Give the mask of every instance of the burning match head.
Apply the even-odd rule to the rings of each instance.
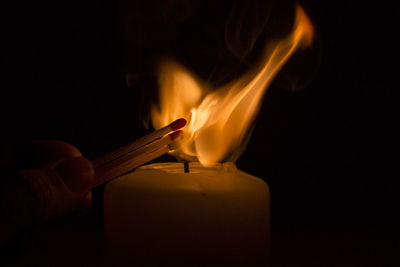
[[[187,123],[185,119],[183,118],[179,118],[181,119],[178,119],[170,124],[170,126],[173,131],[183,128],[186,124]]]
[[[183,132],[182,130],[177,130],[179,131],[172,132],[170,135],[169,133],[170,138],[174,141],[177,141],[178,139],[179,138],[183,136]]]
[[[183,137],[183,131],[179,130],[174,132],[170,134],[169,135],[169,136],[172,140],[174,142],[172,142],[168,145],[170,150],[174,150],[178,148],[180,145],[178,141],[182,139]]]

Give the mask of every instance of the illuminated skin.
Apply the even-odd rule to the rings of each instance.
[[[92,202],[91,188],[93,181],[93,168],[91,162],[82,156],[78,149],[71,145],[60,141],[41,140],[34,142],[31,149],[23,149],[24,156],[34,165],[13,171],[7,171],[20,164],[16,159],[20,157],[12,148],[5,149],[1,148],[1,165],[2,170],[0,198],[0,246],[20,232],[35,225],[50,221],[74,212],[84,212],[90,209]]]

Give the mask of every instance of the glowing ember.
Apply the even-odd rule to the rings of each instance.
[[[188,124],[184,129],[185,133],[180,148],[172,152],[176,157],[188,160],[197,160],[206,166],[223,160],[241,145],[247,132],[259,110],[263,96],[272,80],[279,70],[290,57],[296,49],[310,45],[313,38],[313,26],[302,8],[297,5],[295,24],[292,32],[285,38],[267,46],[265,55],[259,67],[228,84],[222,87],[212,91],[186,69],[175,62],[169,61],[162,63],[160,70],[160,105],[152,107],[151,114],[153,126],[158,129],[181,117],[186,118]]]

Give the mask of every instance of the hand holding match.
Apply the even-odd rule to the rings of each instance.
[[[179,130],[186,125],[186,120],[181,118],[173,122],[169,125],[153,132],[137,140],[110,153],[100,157],[92,161],[94,169],[94,183],[93,187],[95,187],[109,181],[150,161],[168,152],[173,149],[173,144],[178,138],[182,136],[183,131]]]

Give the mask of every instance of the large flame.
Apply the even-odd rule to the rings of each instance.
[[[222,87],[212,91],[207,88],[202,81],[176,62],[166,61],[160,66],[160,97],[159,106],[153,106],[151,111],[152,125],[157,129],[162,127],[177,119],[182,117],[187,119],[188,124],[184,130],[185,133],[180,147],[172,153],[176,156],[188,160],[196,159],[206,166],[223,160],[231,153],[240,146],[260,108],[262,99],[269,85],[279,70],[290,57],[296,49],[310,45],[313,38],[313,27],[302,7],[297,6],[294,27],[291,33],[285,38],[267,46],[265,55],[259,67],[253,70],[232,82]]]

